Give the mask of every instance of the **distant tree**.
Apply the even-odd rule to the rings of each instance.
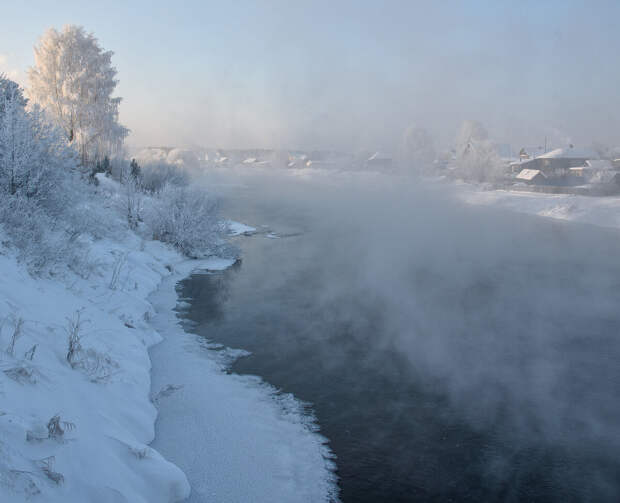
[[[110,176],[111,174],[111,165],[109,157],[106,154],[103,159],[101,163],[101,172],[105,174],[106,176]]]
[[[29,70],[29,97],[44,108],[64,132],[67,142],[73,145],[79,153],[83,166],[106,155],[113,155],[121,146],[129,130],[118,123],[118,108],[122,98],[112,96],[118,82],[115,78],[117,71],[111,64],[112,51],[103,51],[94,35],[86,33],[82,27],[72,25],[64,27],[61,32],[51,28],[44,34],[35,48],[35,66]]]
[[[141,178],[141,169],[138,163],[135,158],[132,158],[131,162],[130,163],[130,177],[134,179],[135,180],[137,180]]]
[[[457,157],[462,157],[464,153],[471,149],[473,143],[480,143],[488,140],[488,132],[480,122],[475,120],[465,120],[461,125],[456,138],[456,149]]]
[[[401,163],[404,168],[418,172],[428,171],[432,166],[432,164],[436,157],[436,153],[433,140],[429,132],[425,129],[420,127],[411,126],[404,131],[401,148]]]
[[[500,173],[499,169],[500,163],[500,159],[494,147],[493,143],[489,140],[487,131],[481,123],[477,121],[467,120],[463,122],[457,136],[455,149],[457,162],[464,178],[471,179],[478,181],[490,181],[499,177]]]

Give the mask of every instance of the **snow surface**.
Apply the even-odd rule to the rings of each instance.
[[[301,405],[290,396],[280,396],[256,378],[228,375],[222,370],[223,356],[230,358],[244,354],[230,350],[207,351],[195,337],[180,330],[172,310],[176,302],[174,284],[198,264],[182,258],[176,251],[158,242],[142,240],[130,231],[118,241],[102,240],[89,243],[89,255],[95,265],[87,278],[66,271],[61,277],[34,278],[10,252],[0,246],[0,502],[5,503],[30,501],[55,502],[112,502],[151,503],[181,501],[190,495],[190,481],[193,486],[190,501],[327,501],[335,491],[333,465],[324,439],[313,430],[313,422],[302,413]],[[69,321],[82,319],[80,362],[72,367],[67,360]],[[220,270],[231,264],[227,259],[210,259],[200,266]],[[63,434],[49,435],[48,421],[58,414]],[[154,374],[147,349],[162,340],[161,332],[166,338],[153,348]],[[161,407],[161,416],[155,437],[156,405]],[[13,350],[11,339],[23,319]],[[157,313],[148,298],[154,291]],[[31,360],[28,353],[36,346]],[[164,459],[158,449],[171,459]]]
[[[164,264],[180,259],[177,254],[156,242],[143,243],[134,235],[128,235],[122,244],[103,241],[91,244],[90,254],[101,266],[87,278],[69,275],[60,279],[33,278],[5,249],[0,257],[0,325],[1,352],[0,358],[0,502],[38,501],[53,502],[166,502],[179,500],[190,492],[185,474],[148,445],[153,438],[156,410],[150,400],[150,362],[146,348],[160,339],[144,318],[153,310],[145,298],[168,272]],[[72,368],[66,360],[68,319],[74,319],[79,310],[82,322],[82,365]],[[59,415],[65,432],[55,438],[48,438],[47,422],[55,415]],[[22,336],[16,340],[14,356],[5,352],[20,317],[23,321]],[[122,260],[118,283],[110,287],[113,269]],[[36,349],[31,361],[24,355],[35,345]],[[62,475],[62,483],[53,482]]]
[[[620,228],[620,197],[591,197],[578,195],[538,193],[530,192],[499,190],[483,190],[478,187],[464,183],[456,185],[456,197],[469,204],[492,206],[507,210],[564,220],[585,223],[605,227]]]
[[[172,309],[177,305],[176,283],[196,267],[196,263],[188,262],[178,267],[175,274],[165,279],[156,293],[149,298],[158,312],[152,323],[164,335],[164,341],[150,350],[153,367],[153,390],[165,390],[157,400],[160,414],[156,426],[156,438],[152,445],[186,473],[193,488],[189,502],[319,502],[336,501],[337,495],[333,462],[324,437],[317,433],[313,418],[304,413],[302,405],[291,394],[281,394],[256,377],[225,374],[226,365],[240,353],[209,344],[204,338],[183,331]],[[216,270],[231,264],[207,261],[200,264],[201,269]]]
[[[256,228],[247,225],[239,222],[233,221],[226,222],[228,230],[228,234],[231,236],[236,236],[244,234],[248,235],[256,232]]]

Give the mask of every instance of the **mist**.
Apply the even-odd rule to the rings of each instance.
[[[321,353],[312,374],[338,375],[354,395],[366,396],[367,380],[353,373],[363,371],[386,380],[385,397],[413,382],[421,392],[449,401],[449,409],[476,434],[491,435],[481,468],[487,481],[522,491],[518,478],[523,466],[540,464],[540,474],[553,488],[555,498],[613,500],[620,495],[615,460],[618,449],[620,409],[616,399],[620,378],[616,363],[620,350],[616,335],[620,322],[617,307],[620,300],[617,232],[611,230],[500,211],[493,212],[459,203],[445,186],[408,178],[314,172],[305,176],[238,170],[223,176],[212,173],[208,182],[211,189],[228,196],[230,213],[255,225],[268,224],[272,230],[304,235],[303,247],[271,246],[264,256],[253,247],[243,253],[253,265],[232,275],[218,301],[232,310],[250,313],[221,333],[227,334],[246,325],[260,345],[272,346],[264,358],[275,359],[288,344],[300,344],[299,355],[314,351]],[[413,404],[404,401],[401,410],[386,398],[394,426],[383,425],[386,436]],[[302,309],[276,295],[300,290]],[[207,336],[218,342],[219,331],[208,324]],[[305,368],[293,356],[287,366]],[[262,335],[264,322],[276,334]],[[260,290],[258,299],[246,292]],[[441,409],[433,421],[442,422]]]

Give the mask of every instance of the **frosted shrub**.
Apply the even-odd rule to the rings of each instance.
[[[180,187],[167,184],[151,199],[149,207],[145,211],[145,223],[152,234],[153,238],[173,245],[184,254],[191,257],[197,257],[216,253],[223,245],[221,234],[221,228],[218,218],[218,204],[216,200],[210,197],[201,189],[189,187]]]
[[[164,186],[169,185],[185,186],[189,184],[189,175],[178,166],[162,161],[152,161],[143,164],[141,168],[141,179],[142,187],[147,191],[153,193],[161,190]]]

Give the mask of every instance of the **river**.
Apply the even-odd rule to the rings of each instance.
[[[267,185],[250,181],[227,191],[226,213],[258,227],[257,235],[237,238],[243,260],[225,272],[192,275],[179,285],[179,294],[188,304],[178,310],[188,329],[212,341],[252,353],[233,362],[231,372],[254,375],[307,403],[335,455],[342,501],[346,502],[462,501],[614,501],[620,499],[620,338],[620,237],[616,231],[455,204],[436,187],[428,189],[397,183],[313,183],[273,180]]]

